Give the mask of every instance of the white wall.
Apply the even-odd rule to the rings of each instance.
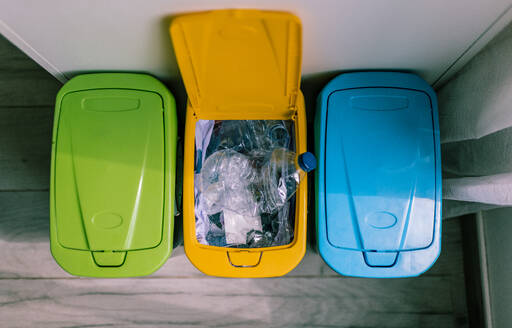
[[[177,70],[168,34],[169,20],[171,16],[184,12],[220,8],[243,7],[290,11],[301,17],[304,37],[303,74],[353,69],[405,69],[415,71],[432,84],[439,79],[462,55],[467,54],[448,73],[453,72],[481,47],[512,18],[511,12],[502,15],[510,5],[511,0],[435,0],[423,1],[395,0],[377,1],[343,0],[156,0],[149,1],[137,0],[91,0],[85,1],[51,0],[41,1],[31,0],[0,0],[0,32],[61,80],[83,71],[113,70],[144,71],[165,79],[178,77]]]

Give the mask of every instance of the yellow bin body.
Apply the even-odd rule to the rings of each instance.
[[[306,178],[299,186],[296,197],[294,240],[289,245],[261,248],[231,248],[202,245],[196,240],[194,203],[194,178],[195,128],[198,120],[293,120],[295,127],[296,153],[306,152],[306,120],[304,99],[300,89],[301,47],[301,25],[297,17],[288,13],[251,10],[219,10],[184,15],[173,19],[170,29],[177,60],[188,95],[185,135],[183,198],[184,241],[185,252],[192,263],[205,274],[226,277],[269,277],[282,276],[295,268],[304,256],[306,248],[307,184]]]

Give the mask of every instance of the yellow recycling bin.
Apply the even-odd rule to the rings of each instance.
[[[293,123],[295,151],[300,154],[306,152],[306,120],[304,100],[300,88],[301,50],[301,25],[298,18],[288,13],[253,10],[220,10],[182,15],[174,19],[171,24],[170,31],[179,67],[188,95],[185,135],[183,198],[183,211],[185,252],[192,263],[205,274],[226,277],[269,277],[282,276],[296,267],[306,252],[307,179],[300,183],[296,194],[295,205],[294,235],[291,243],[280,246],[253,248],[234,248],[213,246],[200,243],[196,237],[196,227],[194,181],[196,123],[200,120],[287,120]]]

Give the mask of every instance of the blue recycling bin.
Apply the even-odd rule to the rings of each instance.
[[[342,74],[328,83],[319,96],[315,124],[315,143],[318,161],[316,176],[316,222],[318,251],[329,266],[339,273],[347,276],[388,278],[417,276],[429,269],[439,256],[441,233],[441,174],[440,141],[437,102],[435,92],[425,81],[413,74],[393,72],[360,72]]]

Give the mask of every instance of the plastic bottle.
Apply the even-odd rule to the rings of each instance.
[[[199,188],[200,192],[199,201],[199,208],[209,215],[221,212],[224,208],[245,215],[253,216],[258,214],[258,205],[251,190],[250,186],[257,174],[253,161],[248,157],[240,153],[230,149],[226,149],[217,151],[207,158],[201,170]]]
[[[295,153],[285,148],[277,148],[272,151],[270,156],[261,168],[260,185],[262,189],[262,195],[259,205],[261,213],[273,213],[285,205],[288,200],[295,194],[299,184],[307,174],[309,172],[316,168],[316,158],[312,153],[308,152],[303,153],[297,156]]]
[[[214,130],[213,137],[209,148],[211,152],[224,149],[231,149],[244,154],[254,153],[260,155],[267,152],[272,149],[280,147],[288,147],[291,139],[288,129],[285,122],[281,120],[226,120],[219,123]]]
[[[200,208],[208,214],[218,213],[225,209],[252,216],[262,213],[275,213],[279,208],[283,207],[296,191],[300,182],[308,172],[316,168],[316,159],[312,153],[306,152],[298,156],[285,148],[276,148],[264,158],[258,157],[252,158],[230,149],[217,151],[206,160],[202,168],[200,178],[200,189],[201,195],[199,201]],[[258,164],[263,160],[263,165]]]

